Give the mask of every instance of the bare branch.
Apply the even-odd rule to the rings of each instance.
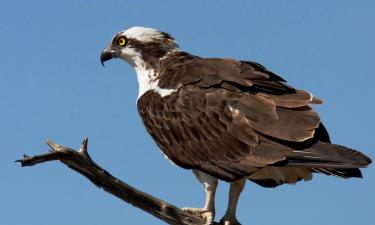
[[[190,214],[169,203],[144,192],[138,190],[113,176],[94,162],[89,155],[87,149],[88,140],[86,137],[82,142],[79,151],[57,144],[50,140],[45,141],[52,150],[48,153],[29,157],[24,154],[24,158],[16,161],[21,163],[21,166],[32,166],[49,161],[59,160],[70,168],[81,174],[87,178],[98,187],[130,204],[143,210],[164,221],[169,224],[190,225],[200,225],[205,224],[204,219]]]

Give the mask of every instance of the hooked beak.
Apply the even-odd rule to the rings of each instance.
[[[104,66],[102,67],[106,66],[104,64],[104,62],[116,57],[115,51],[111,49],[105,48],[107,49],[104,49],[100,56],[100,60],[102,65]]]

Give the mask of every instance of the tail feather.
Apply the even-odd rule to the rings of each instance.
[[[322,168],[311,168],[311,169],[313,172],[322,173],[326,175],[330,175],[342,178],[349,178],[353,177],[358,178],[363,178],[361,171],[357,168],[353,169],[340,169]]]
[[[325,171],[321,169],[326,169],[326,173],[340,174],[340,172],[348,174],[353,173],[353,175],[359,176],[358,171],[350,171],[348,170],[353,169],[365,167],[371,163],[371,159],[365,155],[358,151],[349,148],[344,146],[323,142],[318,142],[307,149],[299,150],[294,150],[292,156],[288,157],[287,161],[286,166],[295,166],[304,167],[315,168],[320,171]]]

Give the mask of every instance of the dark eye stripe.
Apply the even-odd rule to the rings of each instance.
[[[118,36],[114,38],[112,44],[113,42],[113,45],[122,47],[128,44],[128,41],[126,37],[124,36]],[[121,45],[121,42],[120,44],[122,37],[124,40],[125,41],[123,45]]]

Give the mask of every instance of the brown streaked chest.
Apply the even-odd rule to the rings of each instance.
[[[153,90],[149,90],[137,100],[137,108],[143,122],[147,130],[153,137],[157,142],[160,142],[161,137],[159,137],[161,132],[165,130],[166,132],[169,128],[171,118],[175,118],[177,116],[175,106],[176,106],[176,102],[178,95],[178,91],[171,94],[167,96],[162,96],[157,92]]]
[[[153,90],[149,90],[137,100],[137,108],[140,115],[143,123],[146,129],[160,149],[166,159],[168,159],[171,163],[176,165],[177,160],[175,155],[171,152],[175,144],[181,141],[182,137],[180,133],[180,129],[175,129],[176,123],[173,122],[173,118],[176,118],[176,105],[175,105],[177,93],[173,93],[170,95],[163,97],[158,93]]]

